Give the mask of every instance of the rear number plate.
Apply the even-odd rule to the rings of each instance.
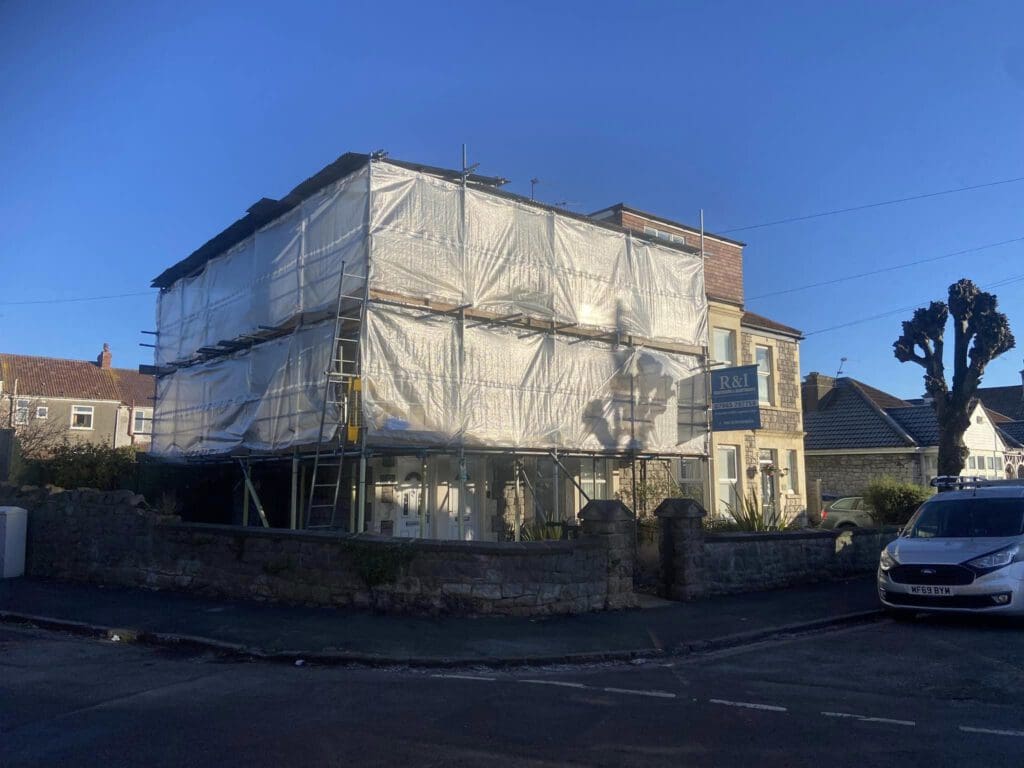
[[[910,586],[909,588],[910,594],[921,595],[944,596],[952,596],[954,593],[952,588],[947,586]]]

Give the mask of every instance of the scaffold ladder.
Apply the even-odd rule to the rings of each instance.
[[[344,261],[341,268],[336,306],[331,358],[325,371],[321,414],[311,476],[305,524],[305,528],[331,528],[337,525],[337,512],[345,464],[346,449],[358,439],[360,424],[360,411],[361,381],[359,377],[359,340],[366,299],[365,287],[359,295],[345,293],[345,277],[356,277],[365,280],[365,276],[348,275]],[[328,429],[328,415],[332,405],[339,419],[334,426],[335,438],[325,444],[324,437]]]

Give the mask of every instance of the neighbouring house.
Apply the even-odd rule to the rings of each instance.
[[[924,399],[904,400],[849,377],[834,378],[812,371],[803,382],[802,393],[804,412],[806,465],[808,478],[821,480],[823,491],[840,495],[859,495],[872,480],[882,476],[891,476],[903,481],[927,485],[937,472],[939,430],[933,407]],[[974,409],[964,441],[969,451],[964,474],[996,478],[1015,477],[1024,462],[1024,450],[1019,439],[1003,428],[1009,421],[1006,416],[988,409],[982,400]]]
[[[0,426],[14,429],[24,449],[33,451],[64,441],[103,444],[116,447],[131,446],[143,451],[149,449],[155,392],[155,378],[135,370],[114,368],[109,345],[105,345],[95,361],[86,361],[0,353]]]
[[[1024,443],[1024,369],[1020,373],[1022,385],[1015,385],[991,387],[979,387],[977,397],[990,412],[1000,417],[999,428],[1005,433],[1019,442]],[[1017,477],[1024,477],[1024,460],[1016,466]]]
[[[713,494],[705,493],[709,468],[700,459],[682,459],[677,464],[680,484],[694,488],[710,508],[723,515],[753,493],[768,517],[778,510],[791,517],[806,508],[799,344],[803,337],[799,330],[744,309],[743,242],[700,230],[620,203],[591,214],[594,218],[670,242],[703,249],[705,282],[708,306],[708,332],[712,366],[758,365],[761,430],[712,432],[710,436],[710,466]]]

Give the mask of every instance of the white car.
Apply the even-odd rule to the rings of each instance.
[[[1024,614],[1024,484],[1020,481],[972,481],[956,483],[958,489],[936,494],[922,505],[909,521],[899,536],[882,551],[877,577],[879,597],[886,608],[895,613],[917,611]]]

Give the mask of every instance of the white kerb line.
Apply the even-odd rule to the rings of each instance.
[[[1007,736],[1024,737],[1024,731],[993,729],[982,728],[960,725],[959,730],[970,733],[976,733]]]
[[[497,678],[493,677],[456,674],[434,674],[430,677],[438,678],[475,681],[494,682]]]
[[[527,684],[544,685],[577,689],[584,689],[589,687],[581,683],[563,681],[531,679],[519,680],[519,682]]]
[[[601,690],[606,692],[613,693],[644,696],[659,698],[676,698],[676,694],[670,692],[655,690],[646,690],[628,689],[612,687],[606,687]]]
[[[912,727],[916,726],[916,721],[911,721],[860,715],[851,713],[833,712],[821,711],[822,716],[831,717],[853,719],[862,722],[884,723]]]
[[[744,702],[716,699],[709,699],[710,703],[758,710],[782,712],[789,712],[786,707],[772,705]]]

